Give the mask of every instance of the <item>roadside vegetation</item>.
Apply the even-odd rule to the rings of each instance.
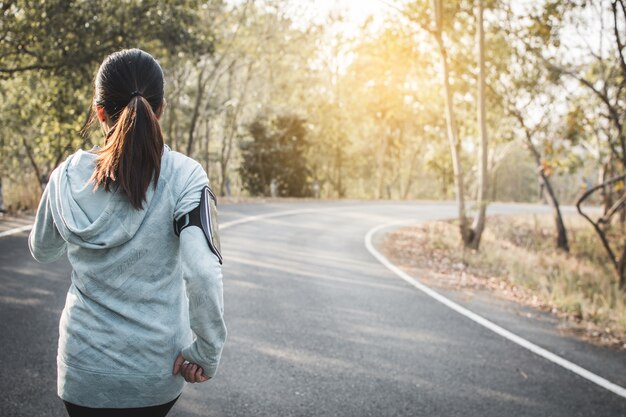
[[[384,254],[391,260],[431,285],[465,291],[488,290],[502,297],[551,312],[562,318],[562,328],[599,343],[626,350],[626,294],[621,290],[614,271],[592,228],[580,216],[571,214],[564,217],[570,240],[570,253],[555,248],[554,220],[546,215],[502,216],[489,217],[480,251],[464,250],[459,241],[457,227],[453,222],[442,221],[419,224],[389,233],[384,244]],[[610,233],[623,233],[617,224]]]

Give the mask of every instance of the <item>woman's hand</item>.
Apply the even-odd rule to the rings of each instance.
[[[173,370],[173,375],[181,374],[187,382],[194,383],[198,382],[199,383],[208,381],[211,378],[203,374],[203,368],[194,363],[186,361],[182,354],[179,354],[175,360]]]

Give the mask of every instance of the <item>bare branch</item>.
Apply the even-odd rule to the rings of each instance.
[[[615,203],[598,221],[598,223],[603,224],[607,224],[610,222],[610,218],[620,209],[623,207],[626,202],[626,192],[619,200],[615,202]]]
[[[619,54],[620,60],[620,64],[625,77],[626,75],[626,62],[624,58],[623,51],[624,46],[621,41],[621,37],[620,37],[617,19],[617,6],[615,1],[611,2],[611,7],[613,18],[613,23],[614,33],[617,45],[617,49]]]
[[[622,174],[622,175],[612,178],[600,184],[595,186],[588,190],[580,197],[576,203],[576,207],[580,215],[584,217],[594,228],[600,239],[609,257],[611,262],[616,270],[619,270],[620,264],[613,251],[609,243],[605,233],[600,226],[600,221],[593,221],[590,216],[583,211],[581,206],[595,191],[602,189],[606,186],[625,179],[626,178],[626,174]]]

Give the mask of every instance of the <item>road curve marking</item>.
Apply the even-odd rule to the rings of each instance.
[[[403,280],[432,298],[460,314],[482,326],[541,357],[558,365],[598,385],[603,388],[620,396],[626,399],[626,389],[563,358],[509,331],[445,297],[406,273],[391,262],[375,248],[372,243],[372,238],[379,230],[396,225],[412,223],[417,221],[395,221],[397,222],[388,223],[377,226],[369,230],[365,237],[365,245],[367,249],[377,260]]]
[[[341,209],[352,209],[359,208],[359,206],[338,206],[334,207],[314,208],[288,210],[257,215],[251,216],[243,216],[242,218],[224,223],[219,225],[219,230],[223,230],[237,225],[270,218],[286,216],[294,214],[315,213],[329,211],[333,211]]]
[[[5,231],[0,233],[0,238],[11,235],[26,231],[28,231],[32,229],[33,225],[31,224],[32,225],[27,225]]]
[[[244,216],[239,219],[223,223],[224,224],[219,225],[219,230],[223,230],[237,225],[270,218],[284,216],[292,214],[296,214],[312,212],[315,210],[313,209],[293,209],[295,210],[290,210],[270,213],[258,215],[250,216]]]

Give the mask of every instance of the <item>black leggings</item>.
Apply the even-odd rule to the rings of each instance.
[[[85,407],[64,401],[65,406],[70,417],[165,417],[168,413],[179,397],[176,397],[175,399],[165,404],[154,406],[138,408],[93,408]]]

